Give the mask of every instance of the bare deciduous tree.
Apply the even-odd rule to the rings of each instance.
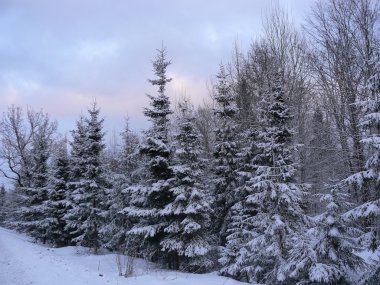
[[[359,125],[360,111],[357,105],[357,101],[367,96],[365,86],[370,74],[369,60],[379,45],[378,37],[376,33],[376,25],[378,25],[378,0],[332,0],[330,1],[319,1],[314,7],[305,29],[310,38],[310,42],[313,48],[312,62],[316,91],[322,96],[324,107],[336,128],[340,149],[344,158],[342,164],[347,166],[346,175],[361,170],[364,162],[364,152],[360,141],[362,137]]]
[[[31,187],[32,174],[31,169],[32,165],[31,160],[31,152],[33,147],[33,143],[38,143],[38,140],[45,139],[49,146],[53,143],[53,137],[57,128],[57,123],[51,120],[49,116],[41,111],[37,112],[28,108],[25,115],[21,107],[11,106],[5,114],[4,112],[0,125],[0,142],[1,140],[0,152],[1,166],[0,171],[3,176],[14,182],[15,186],[20,187]]]

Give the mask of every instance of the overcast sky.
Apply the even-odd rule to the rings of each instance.
[[[167,71],[173,80],[167,94],[173,99],[184,93],[198,103],[208,96],[206,82],[217,72],[219,63],[230,60],[235,40],[245,51],[254,38],[260,35],[263,15],[273,6],[273,2],[265,0],[136,0],[0,0],[0,110],[2,114],[12,104],[24,107],[28,105],[36,109],[42,109],[59,121],[61,133],[74,128],[78,116],[96,99],[106,120],[105,127],[110,132],[121,129],[124,117],[128,114],[131,118],[132,127],[137,131],[146,128],[148,124],[142,114],[143,107],[149,104],[145,94],[152,91],[147,79],[153,77],[151,62],[155,55],[155,50],[160,47],[163,41],[168,51],[172,64]],[[280,5],[287,10],[296,24],[300,24],[308,11],[312,0],[279,0]]]

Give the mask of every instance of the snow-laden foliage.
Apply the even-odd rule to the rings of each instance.
[[[307,66],[298,66],[297,59],[288,53],[305,50],[302,42],[287,50],[297,39],[273,24],[268,32],[274,42],[266,41],[254,44],[247,58],[236,50],[236,58],[226,69],[221,65],[212,94],[213,102],[194,111],[187,102],[182,102],[176,113],[178,117],[174,121],[166,88],[171,79],[166,75],[169,62],[165,49],[159,50],[153,64],[155,78],[148,81],[159,90],[156,95],[148,95],[150,106],[143,111],[151,126],[141,139],[131,130],[128,119],[120,140],[115,131],[110,139],[110,145],[105,149],[102,120],[95,104],[79,121],[72,135],[70,152],[57,142],[52,149],[54,126],[43,113],[28,112],[26,121],[19,108],[11,107],[0,123],[0,173],[11,180],[10,192],[0,195],[0,222],[17,227],[40,241],[56,246],[81,245],[97,250],[103,248],[156,262],[169,268],[195,272],[220,269],[221,274],[243,281],[270,284],[357,284],[358,280],[372,284],[378,284],[378,264],[365,258],[366,265],[375,265],[368,270],[359,256],[365,245],[376,251],[379,247],[380,203],[380,146],[379,61],[368,62],[368,53],[359,78],[370,78],[367,89],[362,81],[352,88],[336,77],[333,84],[323,82],[332,89],[314,88],[320,74],[308,82]],[[324,194],[320,200],[306,193],[309,188],[305,182],[311,182],[313,194]],[[277,36],[291,36],[276,47]],[[338,0],[339,8],[345,7],[343,0]],[[215,262],[218,258],[222,268],[216,268]],[[310,57],[317,66],[318,58]],[[353,10],[355,1],[349,1]],[[329,185],[337,183],[331,191]]]
[[[296,166],[292,160],[292,137],[293,131],[288,126],[291,116],[285,101],[283,88],[281,82],[280,74],[275,74],[272,91],[263,98],[261,124],[263,128],[258,132],[256,146],[259,153],[252,159],[255,171],[251,179],[246,181],[245,188],[246,195],[242,202],[236,206],[236,214],[233,218],[234,222],[229,232],[226,254],[221,260],[224,266],[221,272],[250,281],[264,282],[268,284],[275,284],[286,281],[288,277],[285,271],[288,256],[293,244],[292,237],[296,234],[305,230],[305,217],[301,204],[307,186],[293,183],[296,172]],[[230,256],[232,251],[235,256]]]
[[[312,218],[311,224],[312,226],[306,233],[295,236],[293,240],[294,246],[290,251],[290,256],[286,265],[286,269],[290,277],[299,282],[310,282],[313,284],[355,284],[356,281],[351,279],[352,272],[358,273],[360,270],[365,268],[363,260],[356,253],[362,249],[359,244],[359,238],[361,231],[355,227],[353,222],[345,219],[342,214],[351,206],[347,201],[348,195],[336,187],[331,190],[329,194],[320,194],[321,203],[325,204],[326,211]]]
[[[376,55],[372,63],[373,71],[372,75],[369,79],[367,88],[369,95],[365,100],[358,102],[358,105],[362,107],[364,114],[362,117],[360,125],[365,134],[361,142],[369,151],[369,155],[364,166],[364,170],[356,173],[347,178],[343,183],[348,186],[356,188],[360,190],[362,203],[353,209],[346,213],[346,219],[354,219],[362,222],[366,229],[366,233],[362,238],[370,249],[375,250],[379,248],[380,235],[379,231],[380,219],[380,166],[380,68],[379,55]],[[375,273],[369,280],[376,280]]]
[[[195,126],[195,121],[192,112],[187,102],[183,102],[179,106],[181,114],[178,119],[178,133],[175,137],[175,144],[176,148],[174,162],[172,169],[174,176],[171,191],[173,198],[173,202],[169,203],[160,211],[160,215],[169,222],[164,229],[166,236],[160,243],[162,250],[178,256],[179,268],[186,271],[198,271],[207,269],[211,265],[211,261],[206,258],[210,248],[211,237],[208,232],[211,229],[210,220],[211,209],[209,204],[206,185],[204,183],[203,165],[199,158],[201,151],[200,146],[199,135]]]
[[[140,149],[140,153],[145,156],[146,162],[147,175],[141,185],[137,185],[127,188],[128,195],[131,197],[130,205],[122,211],[129,217],[137,219],[137,221],[129,232],[130,234],[141,235],[144,239],[147,246],[147,253],[154,259],[161,258],[165,258],[161,252],[160,242],[168,235],[164,232],[164,228],[168,226],[168,221],[159,214],[166,206],[172,202],[173,195],[170,191],[173,178],[173,172],[171,168],[172,162],[172,148],[169,138],[169,116],[173,113],[170,109],[170,102],[168,97],[165,93],[166,84],[171,81],[171,78],[167,78],[166,71],[171,62],[166,59],[167,53],[166,49],[162,48],[158,53],[153,63],[154,71],[157,78],[149,81],[152,85],[158,86],[158,93],[156,96],[148,95],[151,107],[144,110],[144,114],[152,124],[151,128],[145,133],[145,138]]]
[[[48,226],[46,235],[49,242],[57,246],[64,246],[70,243],[69,235],[65,229],[66,225],[66,221],[65,216],[70,208],[70,204],[68,188],[68,184],[70,171],[69,166],[69,160],[67,150],[66,141],[62,141],[58,146],[55,154],[51,168],[51,174],[48,185],[48,199],[46,202],[46,214],[48,221]]]
[[[380,213],[379,211],[380,195],[379,187],[380,175],[380,64],[378,60],[373,62],[374,68],[374,74],[369,80],[368,88],[369,94],[367,99],[358,103],[362,108],[364,112],[360,125],[362,128],[365,135],[361,142],[369,149],[369,156],[364,166],[364,170],[356,173],[347,178],[344,182],[352,187],[356,187],[360,190],[363,203],[356,208],[350,211],[349,214],[352,218],[359,219],[366,219],[372,226],[377,227],[376,221],[379,222],[378,218]]]
[[[120,151],[108,161],[107,169],[106,173],[108,181],[112,181],[112,189],[109,189],[106,194],[106,210],[104,214],[106,222],[103,226],[100,232],[102,236],[103,246],[109,249],[122,253],[126,253],[133,256],[136,255],[139,249],[139,241],[136,237],[127,234],[131,228],[134,220],[124,214],[123,209],[129,206],[131,197],[129,192],[124,190],[138,182],[142,171],[140,168],[144,165],[141,162],[142,157],[139,153],[139,139],[137,135],[131,131],[128,120],[126,120],[125,128],[121,135],[122,139]],[[110,164],[115,166],[114,168]]]
[[[99,233],[101,226],[104,221],[105,199],[105,189],[107,185],[104,174],[101,157],[104,147],[103,138],[104,134],[102,128],[103,119],[99,119],[99,111],[95,102],[90,110],[88,110],[88,117],[79,120],[77,126],[77,130],[73,133],[74,139],[72,143],[72,163],[74,166],[70,183],[71,189],[72,208],[67,213],[66,218],[68,221],[66,227],[73,236],[72,242],[93,248],[96,253],[101,245],[101,239]]]
[[[127,180],[125,175],[119,174],[112,174],[112,190],[108,190],[106,193],[106,210],[104,213],[104,217],[106,221],[103,225],[100,231],[102,238],[102,246],[108,249],[122,253],[126,253],[129,249],[131,254],[133,249],[128,247],[128,240],[127,233],[131,226],[130,220],[121,212],[129,203],[129,197],[122,191],[130,185]]]
[[[375,285],[380,284],[380,265],[378,265],[372,272],[369,276],[365,281],[363,284],[368,285]]]
[[[87,132],[83,116],[76,122],[76,129],[72,131],[72,140],[70,143],[71,147],[70,164],[70,174],[68,188],[69,186],[69,193],[68,198],[70,205],[70,210],[65,216],[66,224],[65,228],[69,235],[71,240],[81,234],[80,227],[80,221],[76,217],[74,210],[77,211],[78,210],[77,205],[79,202],[80,197],[82,197],[83,192],[80,186],[79,182],[84,178],[84,174],[86,166],[84,158],[86,154],[85,145],[87,137],[86,131]]]
[[[217,76],[217,83],[215,87],[215,93],[213,97],[215,102],[214,113],[218,119],[218,124],[215,133],[214,168],[214,181],[215,213],[218,214],[214,217],[215,221],[214,225],[215,231],[219,236],[222,245],[226,244],[226,225],[229,221],[230,217],[230,208],[236,201],[234,190],[238,185],[239,176],[237,172],[238,168],[238,157],[237,159],[238,147],[237,127],[235,121],[238,110],[231,85],[228,80],[228,75],[223,65],[221,65],[220,70]]]
[[[132,131],[130,126],[128,118],[126,121],[124,130],[121,135],[122,139],[121,152],[121,156],[119,162],[121,167],[121,171],[129,182],[129,183],[133,183],[139,181],[139,172],[141,172],[141,167],[143,167],[141,154],[139,154],[140,140],[138,135]]]

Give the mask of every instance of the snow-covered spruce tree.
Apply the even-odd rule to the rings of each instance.
[[[173,113],[170,109],[170,102],[169,98],[165,93],[166,84],[172,80],[171,78],[167,78],[166,71],[167,67],[172,63],[166,59],[167,51],[163,47],[161,50],[158,50],[158,54],[153,62],[154,71],[157,79],[148,80],[151,84],[158,87],[158,96],[147,95],[149,96],[151,108],[144,109],[144,114],[153,125],[146,133],[145,144],[141,146],[140,153],[147,155],[150,159],[147,166],[152,177],[153,181],[166,180],[172,176],[172,173],[169,166],[171,151],[171,146],[169,140],[169,116]]]
[[[366,279],[363,284],[368,285],[375,285],[380,284],[380,265],[378,265],[375,268]]]
[[[129,120],[127,118],[124,130],[121,134],[122,138],[121,151],[117,160],[118,164],[118,172],[114,172],[108,173],[109,178],[112,183],[112,190],[107,193],[107,210],[105,214],[106,220],[107,221],[101,231],[104,242],[104,247],[115,251],[133,256],[136,256],[136,236],[126,234],[132,227],[132,220],[121,211],[130,204],[130,199],[129,192],[124,190],[134,184],[139,182],[139,170],[141,158],[139,152],[139,140],[138,135],[131,131],[129,124]]]
[[[234,120],[238,110],[230,83],[228,81],[228,76],[223,65],[220,65],[220,70],[217,76],[218,81],[216,87],[216,91],[213,97],[215,103],[214,114],[219,118],[219,124],[215,131],[215,149],[214,154],[215,164],[214,168],[215,182],[214,180],[215,187],[214,191],[215,203],[214,207],[215,216],[213,217],[215,229],[215,233],[219,235],[221,245],[226,244],[226,226],[229,220],[230,210],[231,206],[236,202],[234,191],[238,185],[237,160],[238,147],[237,140],[237,127]]]
[[[132,248],[130,248],[129,240],[133,239],[126,234],[130,230],[132,226],[131,220],[123,213],[120,211],[129,205],[129,196],[122,191],[131,185],[126,180],[126,176],[119,174],[114,174],[107,177],[112,178],[112,190],[107,191],[106,196],[106,209],[104,216],[106,221],[103,225],[100,231],[102,238],[103,247],[122,254],[128,253],[130,255],[136,254]]]
[[[209,268],[212,264],[207,255],[210,249],[210,215],[211,211],[209,203],[207,200],[206,186],[203,181],[204,177],[202,163],[200,159],[201,150],[198,132],[195,125],[195,120],[189,103],[185,101],[179,104],[180,114],[177,120],[178,132],[175,138],[176,153],[175,151],[174,165],[171,168],[174,174],[173,186],[170,190],[174,199],[159,213],[168,221],[168,225],[164,229],[166,235],[160,244],[163,250],[174,257],[172,267],[185,271],[196,272],[203,271]]]
[[[127,191],[131,198],[131,205],[123,210],[129,218],[137,218],[138,221],[128,233],[143,236],[145,242],[142,254],[151,259],[165,261],[171,266],[170,257],[161,252],[160,242],[168,235],[163,231],[168,225],[166,218],[162,217],[160,213],[166,206],[172,202],[173,196],[170,190],[173,178],[173,174],[171,168],[172,153],[171,144],[169,140],[169,116],[173,113],[170,109],[170,102],[168,97],[165,93],[166,84],[172,80],[166,76],[166,70],[170,63],[166,58],[167,52],[164,47],[158,51],[156,58],[153,62],[154,72],[157,78],[149,81],[152,85],[158,86],[158,93],[156,96],[148,95],[151,107],[145,109],[144,114],[152,124],[151,128],[145,133],[145,138],[140,149],[140,153],[145,157],[146,161],[147,177],[142,183],[128,188]]]
[[[252,238],[252,221],[257,213],[255,204],[246,202],[247,195],[253,191],[249,181],[255,174],[257,168],[255,159],[259,152],[256,140],[258,129],[257,122],[252,118],[248,121],[246,121],[245,130],[240,134],[242,141],[239,157],[239,166],[238,171],[242,184],[234,190],[236,202],[231,208],[230,217],[231,217],[226,225],[226,231],[227,235],[226,240],[226,245],[222,248],[219,263],[223,266],[220,271],[222,275],[231,276],[240,280],[249,281],[249,276],[242,270],[246,267],[247,254],[250,254],[245,248],[246,243]]]
[[[69,210],[65,216],[66,223],[65,230],[69,235],[70,243],[75,244],[74,239],[83,233],[80,229],[81,222],[78,218],[78,212],[79,210],[78,205],[83,194],[83,188],[81,182],[84,178],[84,174],[86,170],[86,158],[85,160],[86,150],[87,132],[85,124],[85,119],[82,114],[80,118],[76,123],[76,129],[72,131],[72,141],[70,142],[71,148],[71,154],[69,158],[70,169],[68,186],[69,190],[68,193]]]
[[[66,221],[65,217],[71,204],[69,200],[68,183],[70,171],[69,166],[69,160],[67,150],[66,140],[63,140],[58,143],[57,149],[52,162],[48,187],[48,201],[45,202],[46,214],[48,222],[47,231],[47,240],[56,246],[67,246],[70,242],[69,235],[66,230]]]
[[[289,281],[284,268],[293,243],[291,239],[295,234],[305,230],[305,216],[301,207],[301,203],[307,186],[295,183],[296,166],[292,160],[292,139],[293,131],[288,125],[292,117],[284,99],[284,92],[280,72],[273,76],[272,91],[263,98],[261,114],[261,120],[262,130],[258,133],[256,146],[259,152],[253,159],[253,167],[255,172],[245,185],[246,196],[237,210],[245,214],[235,215],[237,220],[234,224],[237,228],[229,235],[227,247],[232,246],[236,243],[238,255],[231,259],[222,259],[222,261],[234,261],[237,265],[225,263],[222,271],[241,279],[249,281],[263,282],[267,284],[280,284]],[[235,241],[234,235],[236,231],[239,235],[239,231],[244,233],[243,240]]]
[[[354,227],[352,221],[343,218],[342,214],[351,206],[347,201],[349,195],[345,193],[338,186],[333,188],[329,194],[319,194],[321,202],[326,204],[326,211],[312,218],[313,227],[304,234],[302,233],[293,238],[294,246],[290,251],[290,256],[287,261],[286,270],[291,278],[302,284],[355,284],[351,277],[352,273],[364,268],[364,261],[354,253],[360,251],[357,238],[361,231]]]
[[[104,134],[102,128],[103,119],[99,119],[99,109],[95,102],[92,107],[88,110],[89,116],[79,121],[77,125],[78,129],[73,134],[74,139],[72,145],[72,149],[73,163],[77,165],[73,170],[72,177],[74,180],[70,183],[72,188],[70,194],[73,202],[72,207],[66,216],[67,222],[67,229],[75,230],[71,232],[75,237],[72,242],[84,246],[91,247],[96,254],[101,244],[101,240],[99,232],[103,222],[103,213],[105,206],[105,190],[107,186],[103,173],[102,158],[102,152],[104,148],[103,138]]]
[[[223,275],[232,277],[236,279],[249,282],[250,278],[244,270],[247,266],[249,259],[249,252],[246,247],[247,243],[251,240],[252,236],[253,227],[252,225],[254,217],[256,214],[255,206],[244,201],[240,201],[231,206],[231,219],[227,226],[227,241],[225,247],[222,248],[221,254],[219,262],[222,266],[219,272]]]
[[[130,127],[129,118],[127,118],[125,123],[125,127],[123,132],[121,133],[122,139],[121,160],[121,164],[122,170],[125,174],[130,182],[131,183],[137,179],[138,175],[137,171],[140,165],[141,158],[139,152],[140,139],[138,135],[132,131]]]
[[[368,153],[368,157],[363,170],[347,178],[344,182],[349,187],[355,187],[361,192],[362,203],[344,215],[348,218],[361,221],[366,230],[366,234],[363,237],[363,239],[370,249],[375,250],[379,248],[380,240],[380,190],[380,185],[379,181],[380,173],[380,66],[379,55],[376,55],[372,62],[373,66],[373,73],[368,82],[368,98],[357,103],[362,107],[364,114],[361,119],[360,125],[365,133],[364,137],[360,142],[366,146]],[[368,280],[376,280],[376,271],[373,276]]]

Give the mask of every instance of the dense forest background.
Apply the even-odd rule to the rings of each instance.
[[[127,119],[120,138],[114,138],[106,144],[100,107],[96,102],[80,117],[69,138],[57,133],[57,122],[41,111],[10,106],[0,122],[0,170],[11,186],[7,192],[3,186],[0,195],[0,223],[27,233],[39,241],[57,246],[80,245],[92,248],[95,253],[101,248],[151,260],[169,268],[193,272],[203,272],[218,269],[220,273],[243,281],[278,284],[380,284],[380,266],[367,265],[356,253],[366,250],[378,250],[380,245],[380,73],[379,0],[327,0],[316,2],[302,29],[295,28],[285,12],[276,8],[266,17],[263,36],[252,43],[247,53],[242,53],[237,44],[231,59],[223,59],[209,94],[212,103],[194,107],[189,99],[184,98],[173,104],[166,93],[166,87],[172,80],[166,75],[171,63],[165,47],[160,48],[152,62],[154,75],[148,82],[157,88],[157,93],[149,95],[150,105],[143,111],[152,126],[142,134],[133,133]]]

